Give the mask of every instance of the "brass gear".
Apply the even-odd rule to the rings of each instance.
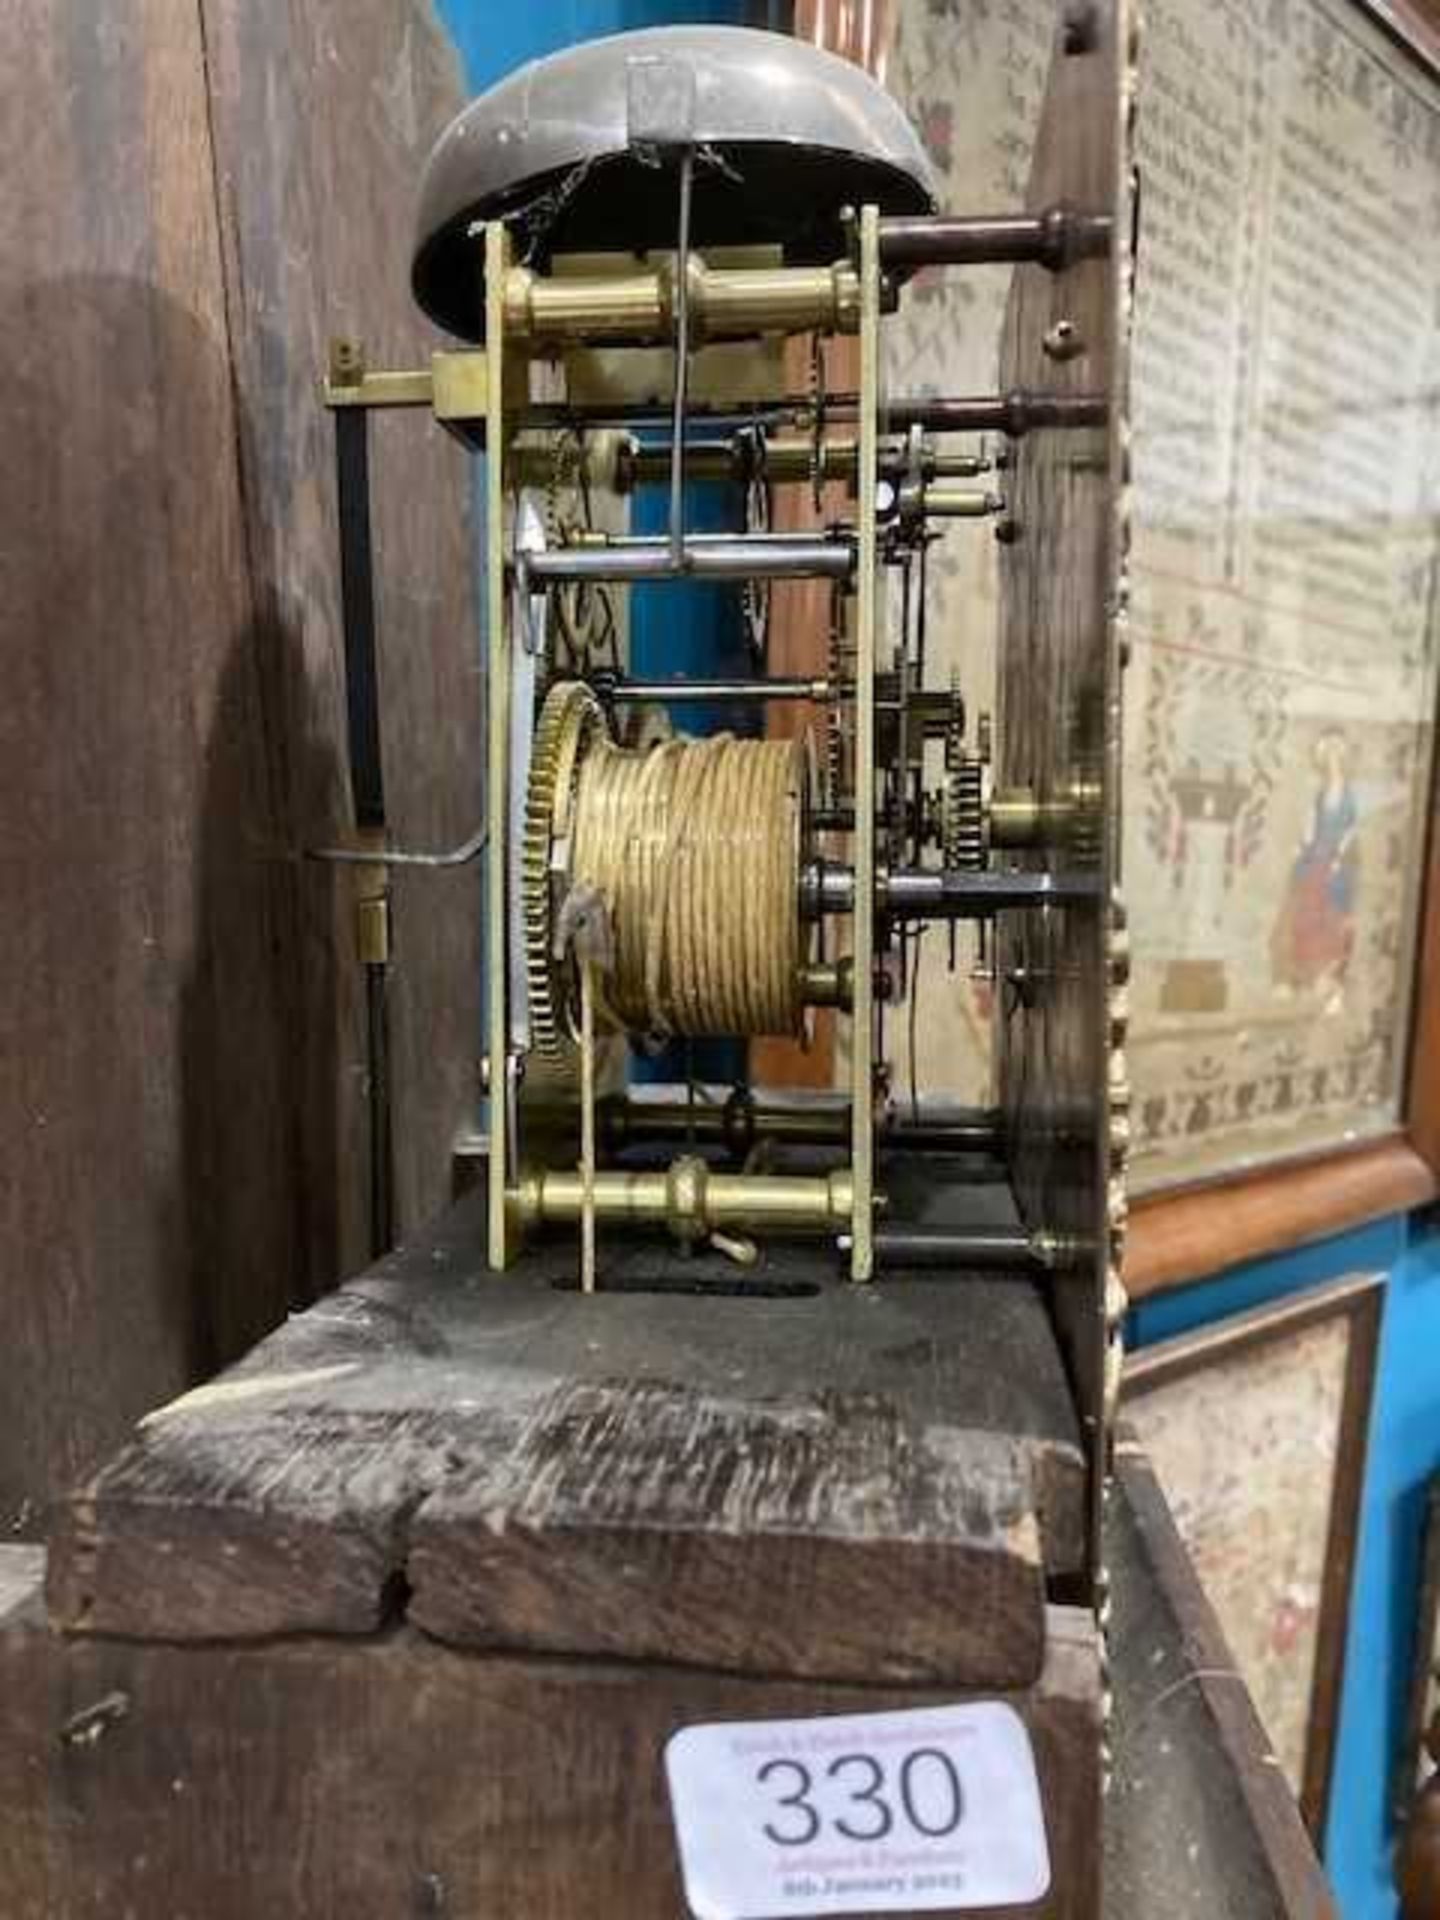
[[[985,764],[975,756],[963,753],[956,762],[947,768],[943,812],[943,839],[944,865],[949,868],[979,871],[987,865],[988,845]]]
[[[586,747],[607,725],[601,702],[583,681],[557,682],[546,695],[534,735],[527,792],[522,859],[521,892],[531,1045],[540,1058],[557,1065],[569,1063],[575,1040],[574,1006],[567,964],[553,954],[553,934],[557,876],[553,870],[556,848],[568,841],[577,773]]]
[[[842,589],[837,586],[832,589],[827,651],[827,670],[831,694],[825,711],[822,804],[831,809],[838,807],[847,785],[849,753],[844,705],[838,691],[846,684],[851,664],[845,639]]]
[[[990,750],[988,717],[980,716],[978,753],[970,754],[964,747],[965,713],[956,682],[952,680],[950,721],[945,738],[945,779],[941,803],[941,840],[944,865],[948,868],[977,871],[985,869],[989,856],[989,768]]]

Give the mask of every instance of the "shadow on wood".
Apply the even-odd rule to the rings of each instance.
[[[247,576],[236,460],[241,438],[218,313],[192,310],[146,279],[88,273],[33,281],[4,316],[6,337],[20,342],[14,412],[26,484],[14,490],[18,568],[7,576],[9,689],[1,754],[5,812],[17,830],[10,879],[12,989],[6,992],[0,1120],[10,1147],[7,1246],[0,1507],[34,1527],[42,1503],[90,1465],[149,1403],[235,1357],[335,1268],[334,1035],[304,1012],[334,1002],[328,875],[303,880],[292,853],[323,817],[320,796],[339,781],[333,753],[315,731],[290,616],[267,583]]]

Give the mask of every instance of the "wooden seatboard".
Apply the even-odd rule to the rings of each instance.
[[[52,1617],[65,1630],[185,1639],[306,1631],[365,1633],[398,1616],[456,1644],[540,1648],[819,1676],[1027,1684],[1039,1670],[1044,1593],[1084,1563],[1084,1466],[1068,1390],[1040,1291],[1025,1279],[937,1276],[856,1289],[836,1278],[807,1293],[751,1298],[640,1291],[584,1296],[573,1290],[573,1248],[538,1252],[504,1277],[483,1271],[483,1195],[464,1199],[429,1236],[285,1325],[238,1368],[146,1419],[129,1447],[57,1509],[50,1574]],[[767,1284],[818,1271],[814,1253],[767,1264]],[[680,1276],[692,1285],[705,1268],[686,1262]]]

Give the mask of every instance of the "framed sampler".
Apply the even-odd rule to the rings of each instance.
[[[1131,656],[1126,686],[1124,889],[1131,925],[1132,1226],[1126,1280],[1137,1297],[1430,1199],[1440,1164],[1440,851],[1432,842],[1440,519],[1440,14],[1359,0],[1151,0],[1144,13],[1137,126],[1141,206],[1133,365],[1134,453]],[[1023,185],[1057,9],[1054,0],[933,0],[860,10],[809,0],[795,26],[877,70],[920,129],[944,187],[1005,205]],[[916,281],[889,347],[891,381],[906,392],[990,392],[1009,273],[994,267]],[[937,672],[954,672],[974,710],[993,700],[996,550],[987,527],[937,548],[928,583]],[[928,985],[940,1020],[945,1083],[984,1086],[998,995],[982,964]]]
[[[1381,1276],[1354,1276],[1148,1348],[1127,1361],[1121,1417],[1145,1450],[1279,1762],[1317,1842],[1322,1834],[1337,1728],[1351,1587],[1383,1292]]]
[[[1137,648],[1128,694],[1128,870],[1138,956],[1132,1057],[1136,1099],[1135,1216],[1128,1281],[1138,1295],[1429,1199],[1440,1159],[1440,901],[1433,837],[1437,555],[1440,551],[1440,438],[1434,430],[1440,276],[1440,38],[1420,18],[1340,0],[1291,0],[1255,9],[1153,9],[1150,279],[1141,297],[1137,347]],[[1173,198],[1176,154],[1197,179],[1219,164],[1205,191],[1214,217],[1196,229]],[[1183,101],[1160,82],[1168,62],[1193,62]],[[1199,113],[1218,138],[1200,159]]]

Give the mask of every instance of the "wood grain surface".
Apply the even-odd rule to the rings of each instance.
[[[1167,1920],[1338,1920],[1338,1913],[1305,1826],[1187,1555],[1148,1461],[1134,1442],[1121,1438],[1106,1540],[1113,1599],[1111,1639],[1115,1685],[1115,1773],[1107,1805],[1106,1911],[1167,1916]]]
[[[236,1369],[147,1418],[129,1446],[58,1508],[49,1576],[53,1618],[68,1631],[195,1639],[306,1631],[366,1633],[399,1616],[454,1643],[654,1658],[765,1672],[1027,1684],[1038,1670],[1045,1587],[1079,1573],[1084,1553],[1084,1464],[1068,1388],[1040,1291],[1026,1280],[900,1280],[858,1290],[837,1279],[805,1294],[576,1293],[569,1247],[538,1252],[503,1277],[483,1271],[483,1195],[469,1196],[428,1236],[287,1324]]]
[[[0,996],[0,1120],[7,1146],[0,1303],[8,1333],[0,1359],[0,1517],[35,1531],[44,1502],[97,1462],[141,1412],[234,1357],[286,1312],[354,1265],[362,1246],[365,1094],[347,891],[302,851],[338,835],[345,786],[328,426],[316,396],[327,332],[348,327],[402,358],[419,344],[408,293],[406,234],[421,159],[459,95],[426,8],[256,7],[218,0],[187,8],[130,0],[105,9],[21,0],[0,21],[8,94],[0,145],[9,190],[0,220],[8,365],[0,770],[11,934]],[[374,464],[397,831],[427,841],[473,824],[478,693],[469,609],[465,468],[442,436],[388,422]],[[400,1202],[413,1221],[447,1192],[449,1134],[469,1102],[475,918],[464,875],[399,899],[394,1004]]]
[[[0,1620],[0,1687],[7,1701],[6,1736],[0,1743],[0,1871],[8,1920],[109,1920],[123,1911],[245,1920],[263,1913],[320,1920],[351,1914],[524,1916],[524,1920],[669,1920],[684,1910],[662,1770],[664,1742],[684,1724],[920,1706],[964,1694],[753,1679],[682,1667],[468,1654],[441,1647],[405,1627],[363,1643],[310,1639],[202,1648],[51,1639],[32,1604]],[[1033,1688],[1006,1694],[1025,1719],[1036,1751],[1052,1858],[1063,1864],[1045,1901],[1022,1910],[1029,1920],[1093,1920],[1100,1847],[1098,1653],[1092,1620],[1078,1610],[1049,1610],[1045,1670]]]
[[[1187,1192],[1143,1199],[1134,1206],[1127,1250],[1126,1281],[1132,1299],[1140,1299],[1211,1275],[1246,1260],[1259,1259],[1429,1202],[1437,1191],[1436,1175],[1405,1140],[1398,1137],[1376,1145],[1214,1184]]]
[[[0,998],[0,1126],[5,1142],[0,1371],[0,1514],[34,1528],[42,1502],[95,1460],[154,1399],[173,1393],[273,1323],[304,1283],[291,1249],[299,1196],[285,1083],[293,1037],[266,843],[265,740],[253,660],[265,641],[246,564],[244,507],[234,460],[241,427],[232,378],[199,15],[150,0],[120,0],[101,31],[90,7],[21,0],[0,18],[7,101],[0,138],[7,192],[0,219],[8,364],[0,772],[9,925]]]
[[[205,1647],[59,1639],[45,1632],[36,1552],[0,1547],[0,1695],[8,1703],[0,1752],[0,1879],[13,1920],[108,1920],[117,1911],[206,1914],[208,1920],[385,1913],[673,1917],[682,1912],[659,1764],[664,1738],[684,1723],[919,1704],[936,1695],[888,1687],[840,1688],[656,1666],[455,1652],[404,1628],[363,1641],[303,1639]],[[1097,1654],[1086,1616],[1051,1608],[1045,1677],[1020,1703],[1037,1746],[1057,1888],[1040,1913],[1077,1920],[1324,1920],[1336,1912],[1312,1849],[1147,1466],[1125,1448],[1107,1514],[1107,1559],[1111,1575],[1114,1784],[1102,1806],[1095,1783]],[[1097,1907],[1094,1879],[1103,1827],[1104,1895]]]
[[[393,7],[249,6],[238,0],[202,0],[231,354],[248,417],[239,451],[251,579],[278,626],[277,642],[259,661],[271,782],[277,789],[300,965],[292,985],[307,1046],[294,1061],[310,1268],[322,1285],[354,1270],[369,1253],[362,1206],[367,1148],[363,997],[349,884],[292,857],[304,847],[342,842],[349,824],[331,419],[318,401],[331,335],[359,338],[372,365],[419,366],[442,340],[409,297],[409,268],[418,180],[430,147],[464,96],[454,51],[419,0]],[[466,840],[483,816],[480,768],[484,697],[472,571],[469,457],[422,413],[374,418],[370,461],[384,769],[392,838],[399,845],[440,849]],[[397,1215],[403,1229],[428,1221],[448,1197],[453,1135],[476,1107],[479,1002],[479,870],[397,873],[393,880],[394,963],[389,990]],[[335,745],[324,770],[294,764],[292,744],[309,732]]]

